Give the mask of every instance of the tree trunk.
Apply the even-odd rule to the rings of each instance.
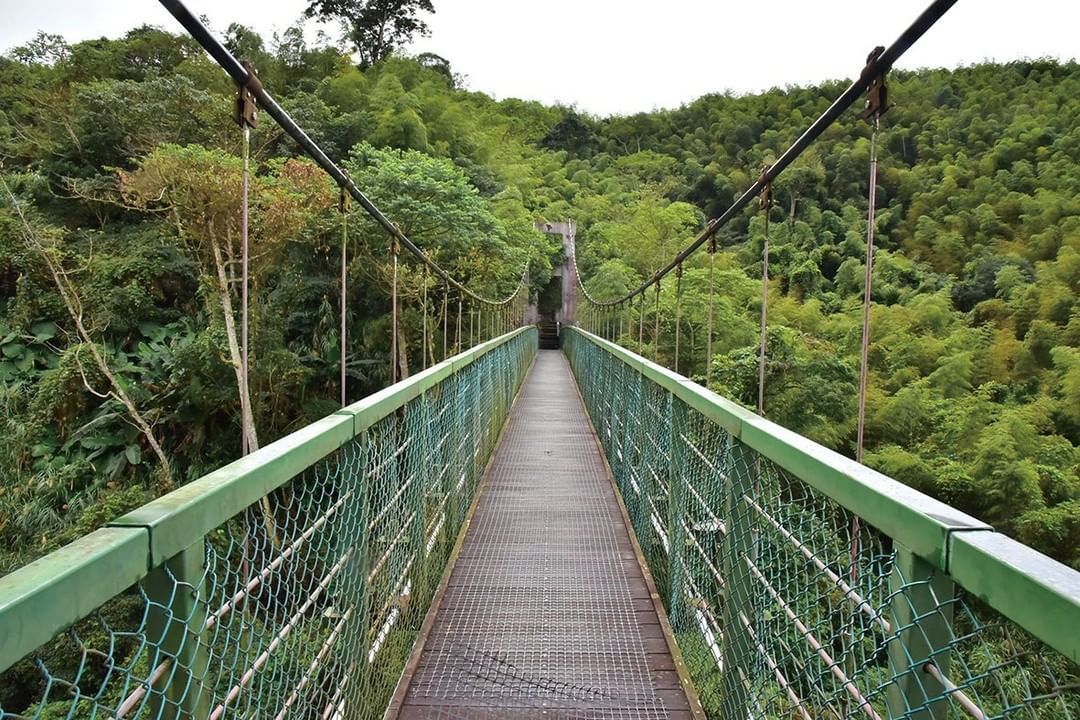
[[[237,384],[241,407],[242,432],[251,450],[257,450],[259,446],[250,400],[250,389],[244,381],[244,371],[240,346],[229,287],[229,281],[221,248],[214,238],[211,242],[215,262],[218,284],[219,298],[224,319],[231,363],[237,379]]]
[[[231,362],[234,368],[241,405],[242,432],[246,438],[250,451],[258,450],[259,444],[250,399],[249,383],[244,382],[245,375],[229,287],[229,280],[220,245],[215,237],[211,237],[211,243],[215,262],[220,302],[225,324]],[[276,520],[268,497],[264,496],[260,501],[263,520],[268,535],[274,547],[278,547],[280,543],[276,528]]]
[[[405,328],[399,327],[397,330],[397,381],[405,380],[408,376],[408,345],[405,344]]]

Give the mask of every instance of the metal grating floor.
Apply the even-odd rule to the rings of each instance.
[[[401,720],[466,718],[625,719],[691,718],[691,713],[585,411],[563,353],[541,350],[524,384],[490,468],[489,476],[398,716]]]

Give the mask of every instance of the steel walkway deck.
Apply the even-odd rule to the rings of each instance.
[[[407,670],[395,704],[402,720],[444,718],[647,719],[692,717],[650,593],[633,548],[603,460],[565,358],[560,351],[541,351],[528,375],[493,460],[472,521],[418,661]]]

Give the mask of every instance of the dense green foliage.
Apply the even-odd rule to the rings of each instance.
[[[226,462],[239,453],[240,402],[230,341],[235,335],[240,133],[229,119],[233,89],[189,39],[142,27],[119,39],[66,44],[44,35],[0,59],[0,155],[15,204],[0,187],[0,382],[6,440],[0,452],[0,573],[61,544],[161,491]],[[1080,568],[1080,124],[1080,66],[1047,62],[1017,63],[894,75],[891,96],[896,105],[883,120],[866,462]],[[600,120],[559,108],[461,90],[442,59],[388,57],[362,71],[333,44],[308,45],[295,27],[268,44],[236,24],[225,33],[231,49],[250,60],[283,105],[406,231],[477,291],[500,295],[512,289],[526,259],[534,289],[543,289],[561,255],[558,244],[532,230],[533,220],[573,217],[579,222],[579,265],[594,295],[614,298],[662,265],[759,173],[840,92],[839,82],[741,97],[714,94],[673,110]],[[778,180],[770,227],[768,416],[844,453],[853,453],[870,127],[850,113]],[[330,411],[337,397],[339,220],[335,190],[268,120],[254,133],[252,359],[251,404],[260,442],[267,442]],[[754,404],[763,218],[750,211],[724,229],[715,262],[713,388],[747,404]],[[389,262],[386,236],[354,210],[350,221],[350,397],[355,399],[389,381]],[[709,268],[704,251],[688,262],[682,282],[680,372],[704,378]],[[644,307],[642,353],[674,363],[674,280],[663,285],[659,341],[653,337],[653,296]],[[423,274],[408,263],[402,271],[406,365],[418,366]],[[88,352],[95,345],[166,453],[171,473],[163,474],[138,426]],[[51,267],[73,288],[86,333],[80,336]],[[626,344],[636,348],[639,305],[634,305]]]
[[[891,96],[897,104],[882,120],[867,425],[868,464],[985,520],[1067,563],[1080,568],[1080,373],[1080,123],[1080,67],[1049,62],[1028,62],[894,75]],[[708,96],[676,111],[583,123],[589,133],[565,121],[553,129],[569,156],[563,180],[574,194],[573,211],[585,227],[578,260],[591,292],[602,299],[617,297],[665,264],[707,215],[719,213],[839,92],[838,84],[820,88],[779,90],[751,97]],[[770,321],[765,405],[767,416],[844,453],[853,454],[871,128],[851,112],[777,181],[770,225]],[[758,210],[739,218],[724,230],[715,260],[713,388],[752,407],[757,400],[757,348],[764,219]],[[682,284],[679,368],[688,375],[705,376],[709,259],[703,251],[686,264]],[[662,286],[659,346],[653,336],[655,296],[649,291],[642,320],[640,303],[621,313],[625,344],[636,347],[639,322],[644,330],[642,353],[674,364],[676,282],[673,274]]]

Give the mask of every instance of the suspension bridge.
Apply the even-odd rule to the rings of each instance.
[[[441,305],[424,294],[422,311],[436,318],[423,337],[425,363],[441,339],[442,361],[398,382],[395,348],[392,386],[342,409],[159,498],[0,580],[0,671],[33,676],[35,692],[0,710],[4,718],[746,718],[1065,718],[1080,715],[1080,574],[994,531],[993,527],[861,465],[868,323],[864,322],[858,457],[850,460],[767,420],[761,392],[755,413],[679,375],[678,322],[671,370],[620,345],[623,339],[645,339],[647,294],[656,292],[654,342],[659,332],[659,287],[671,274],[679,294],[683,263],[701,248],[715,254],[717,231],[757,198],[768,208],[772,182],[842,114],[859,101],[874,128],[886,108],[886,72],[954,3],[934,1],[892,45],[874,49],[860,75],[730,207],[655,275],[622,298],[603,302],[589,295],[576,270],[572,222],[544,225],[567,240],[566,290],[558,317],[537,318],[528,305],[525,276],[508,298],[486,298],[468,289],[400,231],[179,1],[161,2],[238,84],[237,118],[246,138],[259,108],[271,117],[341,188],[387,231],[394,270],[392,324],[398,323],[397,262],[414,262],[443,290]],[[868,313],[873,255],[875,154],[871,164],[865,304]],[[768,296],[762,301],[760,363],[764,367]]]

